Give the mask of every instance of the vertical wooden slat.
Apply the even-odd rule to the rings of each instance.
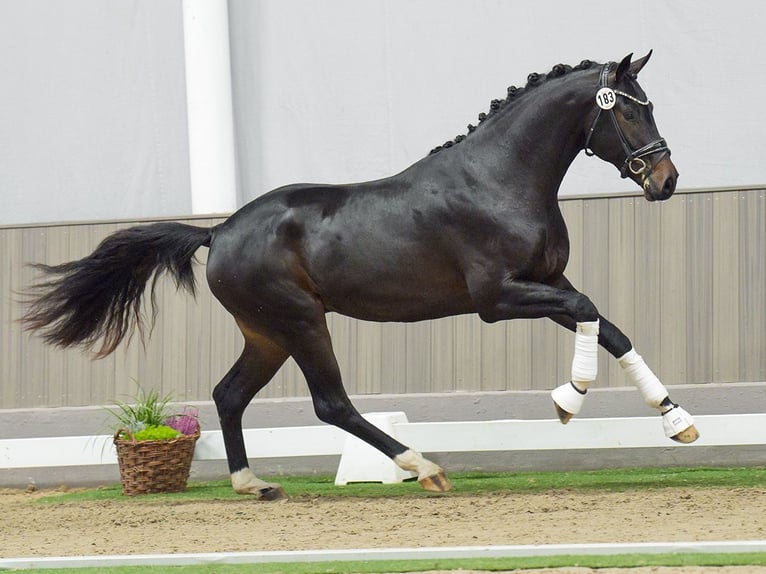
[[[635,204],[641,200],[633,197],[608,199],[609,215],[608,223],[609,233],[608,267],[610,276],[606,285],[607,295],[604,303],[594,295],[594,301],[600,308],[601,314],[630,338],[638,349],[642,349],[642,344],[636,340],[636,317],[635,310],[637,305],[643,308],[646,303],[636,291],[637,249],[643,249],[643,229],[635,220],[641,221],[641,206]],[[599,355],[602,359],[599,363],[599,372],[600,386],[625,386],[627,382],[618,363],[602,350]]]
[[[506,353],[507,375],[505,384],[500,390],[526,390],[534,388],[532,360],[532,320],[524,319],[505,322],[506,336]]]
[[[403,337],[406,342],[405,351],[405,362],[406,388],[408,393],[419,393],[430,392],[434,388],[443,388],[445,383],[442,379],[432,382],[437,375],[431,370],[434,362],[432,358],[434,351],[431,342],[431,334],[432,324],[425,322],[411,323],[403,325]],[[441,360],[451,359],[451,347],[448,356]]]
[[[398,325],[387,323],[382,325],[381,346],[381,392],[396,394],[407,392],[407,377],[406,362],[408,350],[406,337],[407,331],[404,325]]]
[[[47,402],[49,406],[62,406],[67,404],[67,380],[63,375],[67,369],[67,363],[72,353],[53,348],[54,349],[41,349],[41,355],[47,359],[46,366],[46,381],[50,391]],[[44,260],[54,264],[66,262],[69,258],[69,228],[63,227],[49,227],[47,235],[47,252]]]
[[[650,203],[640,198],[636,212],[636,238],[633,246],[635,266],[633,277],[631,293],[628,298],[632,300],[633,314],[633,337],[634,344],[652,370],[656,370],[660,364],[662,351],[661,326],[664,320],[662,305],[664,287],[661,283],[661,259],[662,255],[661,212],[665,205],[658,203]]]
[[[362,394],[378,394],[382,392],[381,367],[382,337],[381,324],[359,321],[357,333],[356,358],[356,365],[357,393]]]
[[[686,381],[687,365],[687,338],[686,334],[687,324],[688,299],[693,293],[688,286],[686,261],[687,257],[687,246],[686,213],[688,206],[687,196],[680,195],[664,203],[661,210],[662,244],[660,258],[660,275],[658,279],[662,285],[661,298],[658,303],[661,309],[660,330],[660,364],[650,366],[662,381],[668,384],[678,384]]]
[[[20,352],[22,332],[16,320],[23,312],[24,308],[17,302],[14,293],[20,291],[24,284],[21,269],[20,234],[18,230],[12,229],[0,229],[0,269],[5,270],[0,276],[0,408],[5,409],[15,408],[21,403],[19,395],[21,385],[19,370],[24,362]]]
[[[481,389],[482,345],[482,331],[480,321],[477,316],[464,315],[450,319],[454,326],[454,359],[453,390],[466,391],[475,391]]]
[[[481,361],[478,367],[480,376],[478,390],[505,390],[508,383],[508,364],[507,355],[509,351],[508,346],[506,325],[502,322],[492,324],[482,323],[479,319],[475,318],[479,326],[481,344],[478,349]]]
[[[48,399],[45,382],[48,376],[47,365],[48,354],[40,338],[22,334],[19,339],[23,360],[19,374],[22,385],[20,395],[24,402],[30,402],[44,406],[48,406]],[[48,230],[44,228],[27,228],[22,231],[21,238],[21,259],[26,262],[37,262],[46,261],[47,253],[47,240]],[[28,284],[35,273],[26,268],[22,274],[23,284]]]
[[[714,382],[730,382],[738,380],[739,358],[739,294],[738,290],[739,274],[739,259],[736,255],[739,244],[739,236],[738,199],[735,193],[714,195],[712,203],[712,282],[713,304],[711,308],[712,320],[712,343],[714,351],[712,365]]]
[[[712,200],[709,194],[689,196],[687,215],[687,251],[686,266],[688,286],[692,293],[687,299],[687,372],[690,379],[703,383],[713,381],[712,357],[714,350],[712,338],[713,323],[712,318],[713,293],[711,275],[713,271],[712,218]]]
[[[430,378],[424,392],[455,391],[455,319],[447,318],[429,322],[428,334],[430,350],[429,354],[430,362]]]
[[[530,321],[531,368],[529,389],[538,390],[552,389],[562,382],[559,373],[558,365],[561,361],[558,346],[558,327],[548,320],[536,319]],[[568,349],[570,362],[572,349],[570,345]]]

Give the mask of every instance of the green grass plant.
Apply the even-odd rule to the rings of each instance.
[[[154,441],[159,440],[166,440],[178,438],[181,434],[180,432],[166,425],[151,425],[136,432],[134,435],[135,440],[139,441],[152,440]]]
[[[120,401],[114,401],[114,408],[106,409],[116,420],[115,424],[116,428],[123,428],[135,432],[145,427],[164,425],[168,415],[167,406],[171,399],[171,394],[161,397],[155,388],[147,392],[139,384],[136,394],[131,403]]]

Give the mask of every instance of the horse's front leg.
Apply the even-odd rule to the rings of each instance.
[[[599,314],[594,304],[584,295],[568,287],[568,283],[555,285],[506,278],[499,286],[487,280],[486,276],[479,275],[477,279],[468,276],[469,289],[481,318],[488,322],[520,318],[563,317],[567,325],[575,331],[575,343],[570,382],[554,390],[554,401],[561,420],[565,423],[581,409],[588,386],[596,380],[598,365],[597,355],[600,327]]]
[[[620,364],[629,380],[636,386],[646,403],[660,412],[663,418],[663,425],[666,436],[678,442],[685,443],[692,443],[700,436],[689,413],[670,399],[668,391],[634,348],[629,338],[607,319],[599,315],[595,330],[597,344],[605,348]],[[553,398],[561,421],[566,424],[574,414],[578,413],[589,382],[577,380],[578,374],[573,364],[572,381],[553,390]],[[581,327],[571,317],[564,315],[553,315],[551,319],[575,332],[576,342],[575,347],[576,359],[578,349],[594,362],[590,357],[596,352],[592,331],[586,335],[580,333]],[[569,282],[563,277],[560,286],[567,290],[576,292]]]

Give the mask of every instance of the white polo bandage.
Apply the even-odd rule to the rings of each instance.
[[[591,322],[578,322],[576,326],[574,355],[572,363],[571,378],[572,383],[579,389],[583,391],[587,390],[588,385],[596,380],[598,369],[598,346],[599,320]]]
[[[630,381],[636,386],[647,404],[655,408],[659,408],[661,403],[668,395],[668,391],[646,364],[641,356],[632,348],[630,351],[617,360],[623,368]]]

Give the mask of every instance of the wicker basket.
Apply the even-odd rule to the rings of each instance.
[[[193,434],[167,440],[156,440],[136,441],[131,432],[123,429],[117,432],[114,437],[114,442],[117,452],[123,494],[131,496],[143,494],[180,492],[185,491],[195,445],[200,433],[199,429]],[[128,435],[130,439],[120,438],[120,435]]]

